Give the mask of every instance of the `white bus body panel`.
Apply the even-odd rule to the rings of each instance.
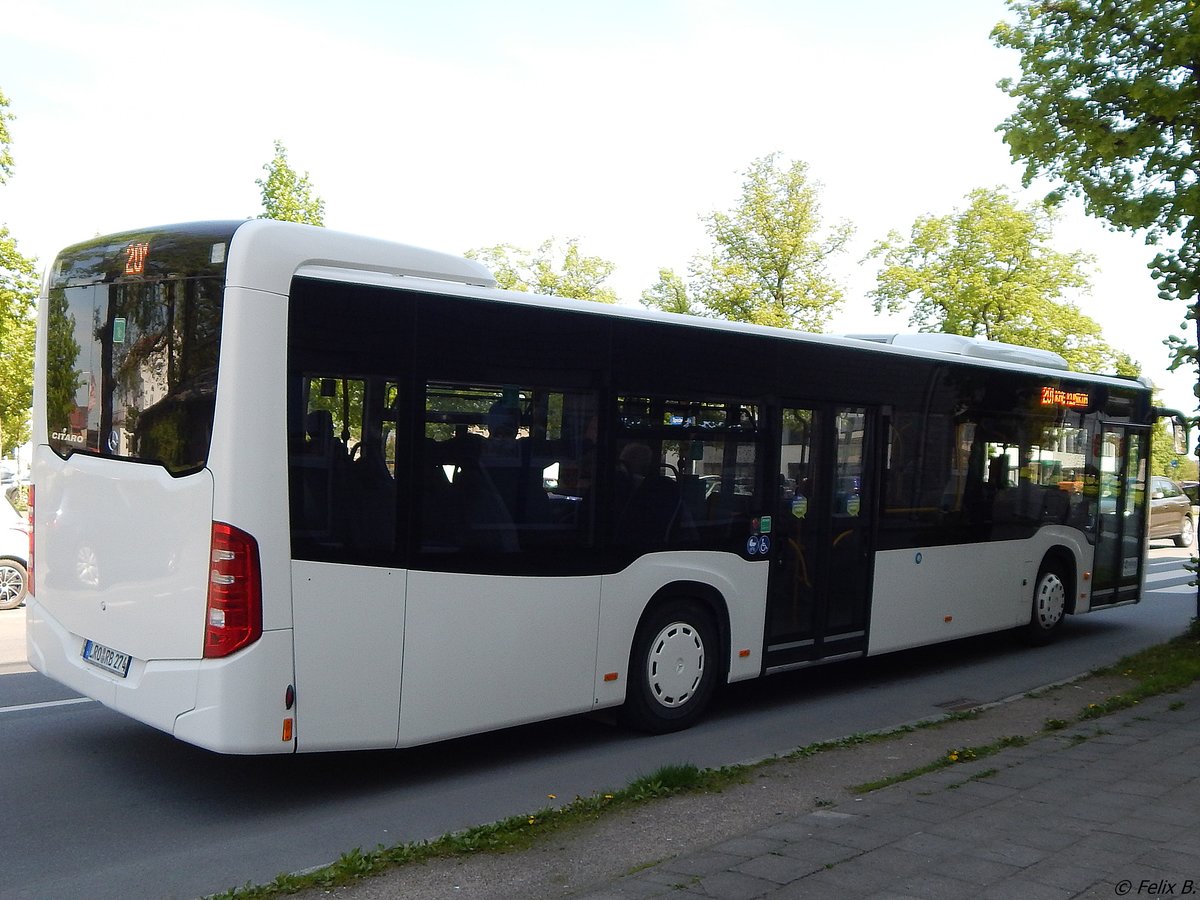
[[[326,267],[358,275],[390,280],[398,276],[434,279],[486,288],[494,288],[495,282],[489,270],[479,262],[441,252],[379,239],[344,233],[321,227],[276,222],[268,219],[254,219],[238,227],[232,238],[226,272],[227,285],[286,294],[296,271],[306,267]]]
[[[404,650],[405,572],[400,570],[293,560],[292,565],[292,593],[295,639],[297,749],[301,751],[390,748],[397,745],[400,707],[401,667]]]
[[[1081,577],[1090,567],[1091,549],[1079,531],[1060,527],[1046,527],[1027,541],[1004,541],[883,551],[876,554],[868,654],[874,655],[1016,627],[1030,622],[1036,575],[1047,552],[1054,546],[1066,547],[1075,556],[1078,574],[1077,612],[1088,610],[1089,584]]]
[[[629,681],[629,657],[637,625],[650,599],[665,585],[699,582],[714,589],[725,599],[729,617],[730,637],[729,682],[756,677],[761,671],[762,661],[760,652],[765,624],[765,602],[769,564],[749,562],[729,553],[692,551],[652,554],[641,557],[621,572],[603,576],[599,650],[595,688],[597,707],[618,705],[624,701]],[[613,672],[619,673],[617,680],[605,681],[604,675]],[[750,649],[749,656],[739,656],[740,649]]]
[[[284,722],[294,714],[286,707],[286,691],[292,680],[292,634],[290,630],[264,632],[261,638],[251,646],[224,659],[204,660],[195,663],[197,684],[194,707],[177,718],[171,731],[179,739],[222,753],[249,754],[294,752],[295,738],[285,739]]]
[[[288,506],[286,404],[286,352],[287,298],[270,293],[228,287],[225,297],[223,333],[217,384],[234,384],[237,390],[218,390],[208,468],[213,473],[214,489],[212,519],[233,525],[256,538],[261,566],[264,631],[291,627],[290,528]]]
[[[564,577],[520,577],[412,571],[408,574],[398,744],[410,746],[592,709],[600,598],[600,576]]]
[[[35,561],[36,597],[44,613],[82,642],[89,639],[140,660],[197,659],[202,655],[208,578],[214,480],[207,470],[174,479],[162,466],[117,462],[77,454],[64,461],[45,446],[38,446],[34,455],[33,477],[36,484]]]

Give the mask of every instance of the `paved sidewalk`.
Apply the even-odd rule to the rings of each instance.
[[[703,897],[742,900],[750,898],[1014,898],[1200,897],[1200,688],[1200,683],[1178,693],[1156,697],[1116,714],[1086,722],[975,762],[958,764],[829,809],[819,810],[674,858],[579,895],[590,900],[637,897]]]

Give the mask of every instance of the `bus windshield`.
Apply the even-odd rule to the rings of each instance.
[[[217,223],[207,229],[169,236],[148,232],[124,235],[70,248],[59,257],[54,268],[46,313],[46,414],[50,446],[62,457],[78,452],[161,464],[174,475],[186,474],[206,465],[214,413],[226,246],[233,228]]]

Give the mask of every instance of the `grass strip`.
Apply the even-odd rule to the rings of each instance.
[[[849,786],[848,790],[854,793],[867,793],[878,790],[958,764],[974,762],[988,757],[1006,749],[1025,745],[1029,739],[1021,735],[1004,736],[991,744],[975,747],[951,748],[941,757],[923,766],[870,782]]]
[[[1123,658],[1114,665],[1096,671],[1097,675],[1119,675],[1136,680],[1133,687],[1098,704],[1089,704],[1079,715],[1079,721],[1097,718],[1131,707],[1146,698],[1177,691],[1200,679],[1200,619],[1194,619],[1184,633],[1164,644],[1154,646]]]
[[[482,852],[501,853],[528,849],[537,840],[559,831],[596,820],[615,811],[684,793],[714,792],[745,779],[750,766],[729,766],[716,769],[701,769],[691,764],[672,764],[636,779],[623,789],[581,797],[560,806],[549,806],[530,813],[511,816],[499,821],[444,835],[433,840],[408,843],[366,851],[356,848],[343,855],[331,865],[305,873],[280,875],[266,885],[247,884],[212,896],[211,900],[263,900],[310,889],[330,890],[382,872],[393,867],[469,855]]]

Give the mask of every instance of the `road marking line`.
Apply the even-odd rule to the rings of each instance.
[[[0,707],[0,714],[49,708],[87,703],[97,702],[89,698],[77,698],[5,707]]]

